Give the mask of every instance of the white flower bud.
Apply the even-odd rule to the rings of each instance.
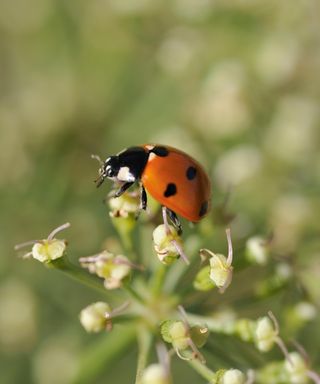
[[[111,321],[110,317],[111,313],[111,308],[107,303],[101,302],[97,302],[90,305],[83,309],[80,314],[80,322],[87,332],[98,332],[102,330],[106,329],[111,326]]]
[[[313,304],[309,302],[304,301],[299,303],[295,306],[294,311],[297,317],[303,321],[309,321],[314,319],[317,315],[317,308]]]
[[[293,352],[289,354],[290,360],[286,359],[284,365],[290,379],[290,383],[295,384],[304,384],[308,382],[309,382],[308,373],[308,368],[306,362],[302,356],[298,353],[297,352]]]
[[[236,369],[232,369],[225,371],[225,372],[222,377],[221,383],[224,384],[244,384],[245,382],[245,376],[240,370]]]
[[[274,345],[277,339],[278,335],[277,330],[276,331],[272,322],[269,317],[263,317],[259,319],[258,319],[255,331],[255,343],[257,347],[260,351],[265,352],[269,351]]]
[[[264,265],[267,263],[268,259],[268,251],[267,244],[265,239],[259,236],[255,236],[250,238],[249,238],[246,243],[246,256],[249,261],[260,265]]]
[[[160,364],[150,364],[144,371],[142,375],[142,384],[170,384],[170,379],[164,367]]]

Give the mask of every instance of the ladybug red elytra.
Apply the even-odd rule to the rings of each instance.
[[[119,197],[130,187],[135,183],[139,181],[141,188],[141,208],[146,210],[147,202],[147,198],[146,189],[162,206],[166,207],[167,212],[174,225],[181,231],[181,226],[176,214],[177,214],[192,222],[199,222],[208,212],[210,205],[211,186],[208,176],[201,164],[187,154],[180,150],[169,146],[149,144],[138,146],[130,147],[113,156],[108,157],[101,165],[99,172],[99,176],[96,182],[98,188],[106,178],[122,183],[120,187],[113,196]]]

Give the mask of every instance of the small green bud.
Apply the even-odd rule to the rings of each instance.
[[[87,268],[91,273],[95,274],[100,277],[104,278],[104,284],[107,289],[115,289],[120,287],[125,279],[129,276],[132,266],[128,258],[122,255],[114,255],[106,250],[95,256],[81,258],[80,262],[82,266]]]
[[[246,252],[245,252],[247,260],[255,264],[264,265],[268,262],[269,251],[266,239],[263,238],[259,236],[255,236],[250,238],[249,238],[246,243]]]
[[[267,351],[271,350],[277,340],[278,336],[278,333],[269,317],[266,316],[259,319],[258,320],[256,325],[255,334],[255,343],[258,349],[263,352],[267,352]]]
[[[226,371],[225,371],[221,379],[221,384],[244,384],[245,382],[245,376],[240,370],[236,369],[230,369]]]
[[[164,320],[160,325],[160,332],[162,337],[164,341],[168,343],[172,343],[172,337],[170,333],[170,330],[172,326],[176,321],[174,320]]]
[[[153,232],[153,236],[154,248],[157,254],[159,259],[163,264],[167,265],[171,265],[174,261],[180,257],[179,251],[175,245],[175,243],[179,245],[182,249],[182,242],[181,238],[178,234],[176,229],[172,225],[168,225],[169,231],[164,224],[157,226]]]
[[[144,371],[142,375],[142,384],[170,384],[171,382],[170,377],[169,379],[168,374],[165,369],[161,364],[150,364]]]
[[[92,332],[96,333],[100,331],[105,329],[110,330],[112,326],[111,319],[111,308],[107,303],[103,302],[97,302],[90,305],[83,309],[80,314],[80,322],[87,332]]]
[[[18,250],[23,247],[29,245],[33,245],[32,250],[24,255],[24,258],[32,257],[37,260],[43,263],[49,263],[54,260],[55,260],[64,256],[66,248],[66,244],[67,244],[65,240],[59,240],[54,237],[57,233],[69,227],[70,227],[70,223],[66,223],[53,230],[46,239],[30,241],[19,245],[15,246],[15,250]]]
[[[164,340],[165,341],[172,344],[177,348],[182,350],[188,348],[188,331],[185,326],[185,325],[182,321],[166,320],[168,321],[164,321],[161,325],[161,333]]]
[[[191,327],[183,321],[177,320],[167,320],[162,323],[160,329],[161,334],[164,340],[165,341],[172,344],[172,345],[179,357],[185,359],[189,359],[189,357],[183,356],[180,352],[188,350],[188,354],[192,351],[194,357],[197,357],[204,361],[203,357],[200,353],[197,348],[201,347],[205,344],[207,340],[209,335],[209,331],[207,327],[203,326],[195,325]]]
[[[196,290],[203,291],[208,291],[214,288],[215,286],[214,282],[210,279],[210,266],[208,265],[200,269],[197,274],[194,281],[193,280],[193,285]]]

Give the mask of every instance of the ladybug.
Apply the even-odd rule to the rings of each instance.
[[[147,205],[147,197],[146,190],[165,208],[168,215],[175,227],[181,232],[181,226],[177,214],[192,222],[199,222],[208,212],[210,205],[211,186],[207,173],[199,163],[185,152],[169,146],[146,144],[145,145],[130,147],[113,156],[108,157],[103,163],[100,159],[101,166],[99,170],[99,176],[96,181],[96,186],[100,187],[104,180],[108,178],[120,184],[120,188],[112,196],[119,197],[129,188],[137,182],[140,184],[141,192],[141,209],[146,209]]]

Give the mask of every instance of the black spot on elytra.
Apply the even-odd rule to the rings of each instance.
[[[200,217],[204,216],[207,213],[208,209],[208,201],[206,201],[202,203],[200,207],[199,214]]]
[[[166,190],[164,192],[164,196],[167,197],[173,196],[177,193],[177,189],[175,184],[173,183],[168,183]]]
[[[192,180],[196,177],[197,171],[195,167],[191,166],[189,167],[188,168],[186,172],[186,176],[188,180]]]
[[[157,156],[164,157],[168,156],[169,152],[167,148],[163,146],[156,146],[150,151],[153,153],[157,155]]]

